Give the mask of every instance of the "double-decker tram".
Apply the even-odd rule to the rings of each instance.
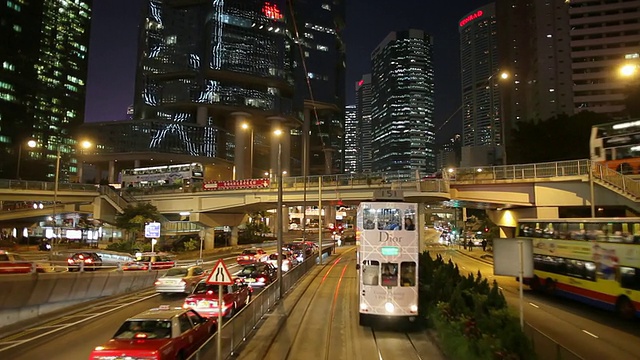
[[[418,313],[418,277],[419,249],[419,231],[417,231],[417,204],[401,202],[363,202],[359,206],[357,214],[357,227],[356,232],[359,281],[359,317],[360,325],[368,326],[375,320],[412,322],[416,320]]]
[[[524,280],[535,290],[539,290],[569,298],[600,308],[617,312],[622,318],[640,317],[640,218],[593,218],[579,219],[565,218],[563,219],[520,219],[518,226],[518,237],[533,238],[534,278]]]

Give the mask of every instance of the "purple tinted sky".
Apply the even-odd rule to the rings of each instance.
[[[365,73],[370,72],[370,53],[390,31],[412,28],[422,29],[434,36],[434,50],[436,118],[436,130],[461,105],[460,86],[458,21],[467,13],[490,2],[486,0],[449,0],[445,2],[422,0],[347,0],[347,26],[345,30],[345,39],[347,47],[347,103],[354,103],[354,83]],[[85,122],[124,120],[127,107],[132,104],[134,84],[138,22],[142,0],[94,0]],[[459,113],[436,134],[439,142],[461,130]]]

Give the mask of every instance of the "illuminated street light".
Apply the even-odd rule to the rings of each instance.
[[[637,71],[637,66],[632,64],[626,64],[622,66],[621,66],[619,70],[621,76],[625,77],[629,77],[635,75]]]

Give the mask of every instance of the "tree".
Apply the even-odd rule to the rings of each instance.
[[[631,118],[640,118],[640,85],[635,85],[637,86],[632,86],[628,87],[627,92],[627,96],[625,100],[625,104],[628,116]]]
[[[512,151],[514,163],[532,163],[582,159],[590,158],[589,149],[589,140],[592,126],[612,121],[607,116],[588,111],[584,111],[571,116],[562,114],[540,122],[521,122],[513,132],[513,147]]]
[[[115,221],[117,227],[125,230],[128,235],[130,241],[134,242],[139,234],[143,233],[145,224],[151,222],[160,220],[160,214],[157,210],[157,208],[149,203],[137,203],[135,206],[129,205],[125,208],[121,214],[116,215]]]

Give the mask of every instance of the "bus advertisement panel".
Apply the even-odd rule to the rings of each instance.
[[[621,317],[630,318],[640,315],[640,218],[590,218],[588,219],[556,219],[544,220],[540,219],[520,220],[518,236],[532,238],[533,242],[534,278],[524,280],[535,290],[539,290],[573,299],[597,307],[617,312]]]
[[[417,272],[419,260],[419,232],[416,227],[417,213],[417,204],[400,202],[364,202],[358,207],[356,237],[359,277],[359,307],[360,325],[367,325],[375,319],[387,319],[415,321],[418,309],[418,278]]]

